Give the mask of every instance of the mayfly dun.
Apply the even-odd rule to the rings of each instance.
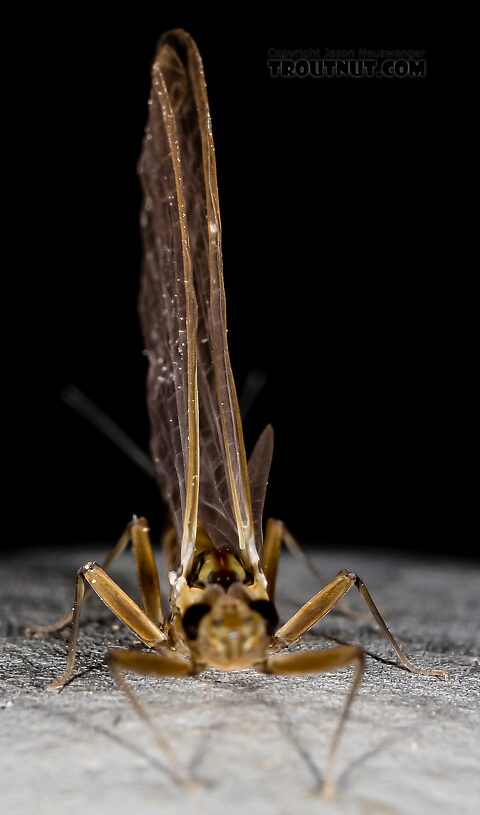
[[[160,676],[190,676],[210,667],[224,671],[246,669],[277,675],[322,672],[353,665],[354,677],[330,746],[324,789],[331,789],[333,758],[364,668],[364,653],[360,645],[343,645],[314,650],[281,653],[320,620],[355,586],[404,667],[417,674],[447,676],[444,671],[413,665],[390,632],[359,575],[344,569],[281,626],[274,605],[277,568],[282,540],[295,545],[281,521],[270,519],[262,529],[262,515],[273,446],[273,432],[270,425],[262,432],[247,462],[238,402],[227,346],[225,294],[222,267],[221,232],[214,148],[203,66],[197,47],[187,32],[177,30],[166,33],[160,40],[153,65],[147,124],[139,168],[144,197],[141,218],[144,258],[139,309],[149,366],[147,390],[153,460],[170,519],[163,541],[169,584],[169,610],[163,613],[158,575],[146,520],[135,516],[102,565],[89,561],[78,570],[73,610],[51,626],[31,627],[30,631],[54,631],[72,623],[66,671],[48,687],[58,690],[73,678],[80,612],[86,591],[92,590],[149,650],[111,650],[107,661],[120,682],[124,670]],[[137,605],[107,574],[108,565],[123,552],[131,541],[143,606]]]

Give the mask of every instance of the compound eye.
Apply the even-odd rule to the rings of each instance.
[[[273,603],[267,600],[255,600],[250,603],[250,608],[260,614],[266,621],[266,630],[269,635],[273,635],[278,625],[279,620],[277,611]]]
[[[183,626],[186,636],[191,640],[196,640],[198,636],[198,628],[201,620],[207,613],[211,611],[211,606],[206,603],[195,603],[188,608],[183,616],[182,621]]]

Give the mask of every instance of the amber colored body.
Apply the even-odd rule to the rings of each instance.
[[[127,692],[140,715],[148,721],[148,716],[121,677],[121,671],[125,669],[156,675],[187,676],[211,667],[223,670],[252,668],[265,673],[279,674],[321,672],[352,665],[356,666],[355,677],[330,748],[329,770],[325,778],[324,792],[332,789],[331,769],[343,726],[363,672],[363,649],[355,644],[317,650],[277,654],[295,641],[335,606],[352,586],[356,586],[403,665],[414,673],[447,677],[447,672],[413,665],[391,634],[363,582],[355,573],[344,570],[329,582],[288,621],[275,631],[277,619],[274,603],[275,586],[280,548],[283,539],[293,552],[297,546],[281,522],[269,519],[266,529],[263,564],[261,570],[262,581],[256,581],[237,555],[228,552],[218,553],[200,527],[190,573],[186,575],[179,592],[177,574],[169,570],[171,589],[169,613],[164,623],[158,575],[146,521],[135,517],[101,566],[89,561],[78,570],[73,610],[50,626],[31,626],[27,634],[38,632],[49,633],[72,623],[66,671],[49,685],[49,690],[59,690],[72,680],[75,661],[80,614],[87,590],[91,588],[111,610],[151,651],[115,649],[109,652],[108,662],[118,680]],[[144,609],[140,608],[104,571],[115,558],[122,554],[131,541]],[[165,537],[164,546],[168,567],[176,550],[175,534],[171,529]]]
[[[414,666],[392,636],[362,580],[353,572],[342,570],[278,629],[275,607],[275,585],[281,541],[313,567],[281,522],[270,519],[262,530],[262,514],[273,446],[273,430],[266,427],[247,462],[237,396],[228,352],[225,295],[222,270],[221,229],[212,128],[202,61],[192,37],[178,29],[162,36],[153,64],[148,119],[139,168],[144,197],[141,219],[144,259],[139,310],[149,367],[147,397],[151,426],[151,452],[164,500],[168,506],[172,525],[163,539],[170,594],[168,611],[162,607],[159,580],[146,520],[135,517],[101,566],[88,561],[77,572],[74,609],[51,626],[31,626],[30,631],[52,632],[72,623],[66,670],[48,687],[59,691],[73,676],[81,608],[87,591],[92,590],[146,647],[145,651],[113,649],[107,661],[141,717],[150,724],[150,717],[122,677],[123,669],[157,675],[186,676],[211,667],[223,670],[252,668],[270,674],[321,672],[352,665],[356,671],[339,724],[332,739],[324,789],[330,791],[333,756],[363,671],[364,655],[358,644],[280,654],[333,608],[355,585],[404,667],[415,673],[446,676],[444,671]],[[108,566],[132,543],[141,597],[140,607],[107,575]],[[172,756],[168,741],[158,738],[163,750]],[[187,772],[181,772],[182,781],[189,781]]]

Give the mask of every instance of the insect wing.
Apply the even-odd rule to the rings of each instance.
[[[214,147],[203,67],[196,45],[188,34],[178,30],[167,33],[160,41],[153,69],[153,83],[148,124],[139,168],[145,195],[142,221],[145,256],[140,312],[149,359],[148,400],[152,431],[151,445],[162,488],[174,518],[177,534],[182,536],[182,564],[190,554],[195,512],[193,503],[197,497],[199,518],[216,548],[237,551],[256,572],[259,556],[255,540],[249,479],[240,414],[227,345],[225,295],[222,266],[221,231]],[[191,443],[199,445],[200,467],[196,453],[190,450]]]
[[[149,102],[149,114],[139,166],[144,195],[141,223],[144,248],[144,257],[139,309],[149,363],[147,386],[147,400],[151,425],[151,447],[163,494],[168,504],[181,546],[181,562],[187,562],[193,553],[197,527],[199,476],[199,423],[197,377],[197,308],[188,228],[186,218],[185,192],[181,172],[181,159],[171,87],[182,74],[180,60],[173,49],[166,45],[158,50],[152,70],[152,86]]]

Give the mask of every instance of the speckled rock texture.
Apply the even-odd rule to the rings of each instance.
[[[339,642],[359,642],[367,649],[366,673],[342,742],[336,767],[337,793],[329,802],[316,793],[323,776],[326,753],[351,680],[351,668],[321,675],[274,677],[249,671],[225,673],[212,670],[188,679],[127,677],[179,759],[204,787],[197,791],[184,788],[175,778],[168,761],[111,676],[102,659],[110,645],[132,646],[134,639],[95,597],[84,608],[75,680],[59,694],[46,693],[45,687],[65,666],[67,631],[50,637],[23,637],[25,624],[50,622],[72,605],[75,569],[88,559],[102,559],[107,547],[90,546],[67,554],[44,551],[4,557],[0,575],[0,776],[2,812],[12,815],[104,815],[151,815],[166,812],[189,814],[307,815],[311,813],[377,815],[473,815],[480,811],[480,574],[478,565],[409,555],[315,550],[315,561],[328,579],[342,568],[358,571],[409,656],[418,664],[444,668],[451,674],[448,680],[411,675],[400,667],[372,618],[355,623],[332,611],[296,646],[309,649]],[[278,608],[283,621],[320,588],[303,564],[283,555],[277,591]],[[126,554],[111,574],[137,597],[132,559]],[[363,601],[349,593],[351,605],[361,611]]]

